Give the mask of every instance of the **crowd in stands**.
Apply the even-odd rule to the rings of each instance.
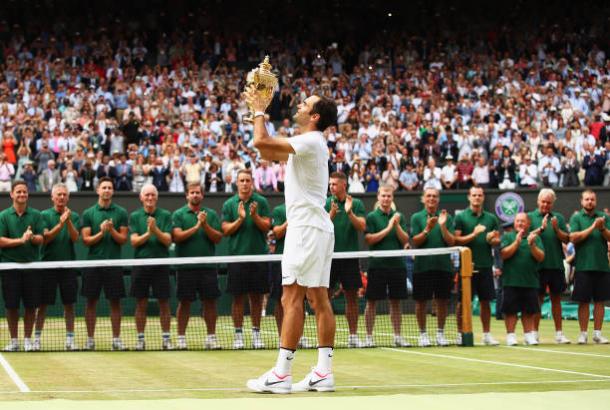
[[[331,158],[328,169],[349,174],[349,193],[376,192],[383,182],[400,190],[443,189],[465,189],[473,185],[500,189],[610,185],[610,66],[607,21],[588,20],[587,24],[529,25],[527,30],[503,25],[484,31],[471,26],[467,37],[447,32],[434,36],[404,32],[371,35],[368,44],[335,43],[319,45],[293,37],[265,36],[260,33],[215,35],[194,23],[152,28],[120,20],[92,26],[80,21],[80,31],[68,31],[69,23],[60,19],[47,28],[24,27],[11,21],[0,21],[0,191],[9,191],[11,180],[26,179],[30,192],[47,191],[60,180],[72,191],[93,191],[99,177],[113,177],[118,191],[138,191],[149,181],[161,191],[183,192],[187,184],[199,181],[207,192],[234,192],[237,171],[250,167],[258,192],[283,191],[285,164],[262,161],[252,144],[252,126],[241,120],[248,110],[241,96],[246,74],[268,54],[281,82],[265,122],[271,136],[289,137],[300,131],[290,121],[298,103],[313,92],[329,96],[338,101],[339,123],[326,132]]]

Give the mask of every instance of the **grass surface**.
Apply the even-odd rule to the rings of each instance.
[[[407,394],[418,395],[505,392],[535,392],[610,389],[610,345],[554,345],[551,320],[542,323],[542,345],[538,347],[482,347],[414,348],[338,349],[335,355],[334,368],[338,389],[331,397]],[[151,400],[187,398],[261,398],[245,390],[246,379],[258,376],[274,364],[276,352],[272,350],[261,351],[171,352],[132,352],[8,353],[2,354],[32,392],[21,393],[5,372],[0,372],[0,400],[33,400],[56,399],[85,400]],[[293,370],[294,379],[304,376],[316,359],[316,350],[298,351]],[[564,324],[566,336],[576,340],[577,324],[571,321]],[[498,340],[504,341],[504,330],[502,322],[493,321],[493,331]],[[475,321],[475,342],[480,342],[480,325]]]

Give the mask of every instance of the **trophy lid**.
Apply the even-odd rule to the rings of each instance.
[[[264,59],[259,65],[258,71],[255,75],[255,81],[265,85],[272,89],[276,88],[278,84],[278,79],[272,71],[272,66],[269,62],[269,56],[267,55]]]

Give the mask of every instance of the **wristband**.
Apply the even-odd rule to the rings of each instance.
[[[253,114],[253,118],[260,117],[258,116],[263,116],[264,118],[265,114],[263,111],[255,111],[254,116]]]

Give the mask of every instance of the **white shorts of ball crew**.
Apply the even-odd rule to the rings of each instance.
[[[286,233],[282,263],[282,285],[290,285],[296,282],[300,286],[311,288],[320,287],[329,287],[331,265],[334,246],[334,233],[325,231],[314,227],[309,226],[291,227],[289,226]]]

